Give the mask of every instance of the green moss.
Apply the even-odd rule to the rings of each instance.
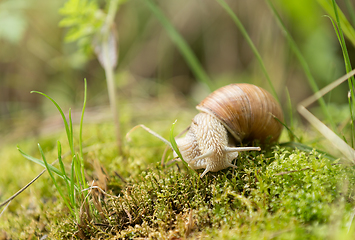
[[[331,161],[315,151],[309,153],[297,150],[275,147],[265,148],[260,152],[242,153],[236,162],[238,169],[229,168],[215,173],[209,173],[202,179],[195,175],[191,175],[181,164],[162,168],[159,162],[164,146],[148,134],[149,144],[145,145],[141,134],[137,137],[133,135],[132,142],[125,146],[130,156],[126,159],[118,156],[110,137],[112,126],[90,126],[84,136],[86,169],[89,183],[93,179],[98,180],[99,176],[95,161],[100,163],[101,167],[106,169],[108,180],[106,187],[106,192],[117,197],[113,197],[94,191],[89,196],[93,211],[88,210],[86,205],[82,205],[79,224],[69,215],[57,192],[46,174],[10,205],[0,220],[0,227],[7,236],[16,239],[36,239],[46,234],[52,239],[89,238],[136,238],[141,237],[154,239],[171,238],[185,238],[187,230],[189,238],[246,239],[335,239],[339,236],[350,239],[355,236],[355,232],[351,227],[354,204],[354,169]],[[3,151],[1,156],[9,156],[18,164],[29,163],[19,155]],[[47,141],[40,139],[41,143],[46,142],[49,158],[55,158],[54,145]],[[25,180],[39,170],[36,166],[36,171],[22,174]],[[1,176],[8,183],[13,174]],[[19,188],[11,186],[7,195]],[[21,143],[29,150],[28,143]]]
[[[96,210],[96,217],[86,219],[82,229],[85,235],[107,238],[113,237],[128,238],[145,237],[156,239],[185,236],[190,212],[192,213],[193,223],[190,237],[194,237],[234,239],[259,239],[263,238],[292,239],[323,239],[331,237],[335,226],[337,231],[342,232],[346,227],[349,217],[349,211],[353,206],[352,187],[354,183],[354,176],[353,169],[342,165],[334,165],[321,155],[315,152],[307,153],[296,150],[281,149],[276,147],[273,152],[253,153],[249,155],[244,155],[238,160],[239,172],[231,169],[209,174],[202,179],[183,171],[178,171],[175,167],[167,169],[162,169],[158,166],[133,177],[117,197],[104,197],[100,203],[102,207],[101,212]],[[66,222],[60,227],[72,229],[74,225],[70,222]],[[61,233],[57,232],[56,238],[65,237]]]

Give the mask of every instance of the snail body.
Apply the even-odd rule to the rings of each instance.
[[[202,178],[208,171],[215,172],[230,167],[238,167],[231,163],[233,159],[237,158],[238,152],[243,151],[257,150],[260,151],[260,147],[236,147],[235,144],[240,144],[244,141],[258,140],[262,143],[267,141],[272,142],[277,141],[280,135],[283,126],[275,118],[283,122],[283,116],[281,108],[277,101],[265,90],[252,84],[230,84],[215,91],[208,96],[196,107],[201,112],[193,118],[190,128],[184,137],[175,140],[183,158],[189,165],[192,169],[206,169],[201,175]]]
[[[238,168],[230,162],[237,157],[239,152],[255,150],[260,151],[260,147],[235,147],[246,141],[249,142],[257,139],[261,143],[278,141],[282,128],[282,124],[278,121],[283,121],[283,114],[280,106],[270,93],[263,89],[254,85],[245,84],[231,84],[216,90],[208,96],[196,107],[200,112],[192,120],[192,122],[185,136],[180,138],[176,139],[177,146],[183,158],[189,165],[193,169],[205,169],[201,175],[201,179],[208,172],[215,172],[230,167]],[[130,131],[127,135],[137,127],[141,127],[150,133],[163,141],[172,148],[171,143],[150,129],[142,125],[138,125]],[[174,150],[175,159],[180,160],[177,156]]]

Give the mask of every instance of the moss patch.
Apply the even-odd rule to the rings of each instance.
[[[129,179],[124,188],[119,189],[115,198],[97,193],[93,195],[92,201],[96,207],[93,214],[83,216],[79,227],[69,220],[53,227],[62,230],[50,233],[57,238],[68,237],[68,232],[72,233],[71,237],[102,238],[111,238],[115,239],[132,238],[168,239],[190,237],[237,239],[329,239],[338,237],[349,230],[350,217],[354,202],[353,190],[354,180],[354,169],[332,162],[316,152],[307,153],[296,150],[287,150],[276,147],[272,152],[253,153],[243,154],[237,163],[239,170],[229,169],[215,173],[211,173],[201,179],[175,167],[162,169],[158,166]],[[350,231],[349,240],[355,231]]]

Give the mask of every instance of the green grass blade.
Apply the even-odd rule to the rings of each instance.
[[[183,158],[179,150],[175,140],[174,133],[174,128],[177,121],[175,121],[172,125],[171,129],[170,130],[170,140],[169,138],[172,147],[175,152],[176,152],[178,156],[181,160],[186,168],[195,174],[197,174],[197,172],[192,169],[188,166],[188,164]]]
[[[84,183],[82,182],[84,178],[82,176],[81,172],[81,168],[80,161],[78,157],[78,154],[76,154],[73,159],[74,165],[75,180],[77,184],[78,185],[80,190],[78,191],[77,196],[80,200],[80,201],[84,199],[84,195],[83,197],[84,192],[81,190],[85,189],[84,187]]]
[[[344,33],[352,44],[355,46],[355,31],[353,27],[349,22],[344,14],[339,8],[340,7],[336,6],[336,12],[338,12],[338,16],[340,23],[341,21],[342,28]],[[336,14],[334,10],[334,6],[332,5],[332,1],[328,0],[317,0],[319,5],[323,8],[325,12],[331,16],[331,18],[336,19]]]
[[[337,23],[337,29],[336,27],[333,21],[332,21],[334,28],[337,33],[338,38],[340,43],[343,55],[346,71],[348,73],[353,70],[352,69],[352,68],[347,48],[345,41],[343,32],[342,28],[342,24],[339,17],[338,8],[335,2],[335,0],[332,0],[333,6],[334,11]],[[350,115],[351,115],[352,122],[354,122],[354,117],[352,109],[352,101],[350,101],[355,99],[353,88],[355,81],[353,75],[348,81],[351,97],[349,100]],[[351,146],[354,147],[354,133],[355,129],[353,124],[351,124]]]
[[[42,149],[39,143],[38,146],[38,147],[44,163],[47,170],[57,190],[61,196],[64,202],[74,217],[75,217],[75,215],[68,201],[64,195],[55,178],[50,167],[51,165],[48,164],[46,160]]]
[[[65,170],[64,163],[63,163],[61,155],[62,153],[61,145],[59,141],[57,141],[58,157],[58,159],[60,166],[63,176],[67,177]]]
[[[283,124],[286,129],[287,129],[288,133],[289,136],[291,141],[294,141],[294,138],[296,138],[298,142],[299,141],[301,140],[295,135],[293,131],[294,129],[293,113],[293,109],[290,95],[287,87],[286,90],[287,104],[289,119],[289,126],[286,126],[286,124],[280,123]]]
[[[348,81],[350,92],[350,97],[348,97],[349,111],[352,122],[354,122],[354,114],[352,108],[354,96],[354,92],[352,87],[350,86],[354,85],[350,82],[354,80],[354,79],[353,75]],[[340,32],[338,29],[336,24],[331,17],[328,16],[333,26],[343,52],[344,61],[348,61],[348,65],[351,65],[349,59],[345,57],[343,44],[341,39]],[[351,146],[354,147],[354,136],[355,128],[353,124],[352,123],[350,128],[351,134],[350,132],[351,140]],[[344,141],[346,141],[346,139],[344,135],[343,136]],[[345,62],[345,66],[347,65]]]
[[[52,99],[52,98],[45,94],[41,92],[37,91],[31,91],[31,93],[37,93],[44,96],[50,100],[57,108],[61,115],[64,123],[67,135],[69,144],[71,147],[70,133],[69,126],[65,116],[62,110],[58,104],[57,104],[55,100]]]
[[[17,148],[18,150],[22,156],[31,161],[44,167],[46,167],[45,163],[41,160],[33,157],[25,153],[18,147]],[[56,173],[58,176],[62,178],[66,181],[71,181],[71,180],[68,176],[64,174],[58,169],[52,165],[49,165],[49,169],[50,168],[52,172]],[[77,187],[75,184],[75,189],[77,189]]]
[[[346,44],[345,45],[344,33],[343,35],[342,25],[339,16],[338,12],[338,8],[335,2],[335,0],[332,0],[333,4],[333,6],[337,23],[338,30],[338,34],[337,35],[339,39],[343,54],[345,65],[345,66],[347,73],[351,71],[352,69]]]
[[[200,64],[198,60],[186,42],[163,13],[155,3],[151,0],[144,0],[144,1],[163,26],[171,39],[175,43],[183,57],[184,57],[191,70],[194,74],[197,79],[198,80],[206,85],[211,91],[215,89],[214,83],[213,83]]]
[[[80,187],[80,189],[83,189],[83,186],[81,174],[81,168],[80,163],[78,157],[78,155],[76,154],[73,159],[75,168],[73,169],[75,169],[75,173],[76,179],[77,182]]]
[[[257,49],[251,39],[249,35],[241,22],[237,16],[224,0],[216,0],[226,11],[230,16],[233,20],[239,29],[249,45],[257,59],[266,78],[272,91],[273,95],[278,102],[280,103],[279,99],[273,85],[265,67],[264,63]]]
[[[75,201],[75,187],[74,189],[75,183],[75,177],[74,173],[75,169],[74,158],[72,158],[71,169],[70,188],[71,189],[70,194],[70,198],[73,205],[74,206],[76,206]]]
[[[84,116],[85,109],[86,105],[87,97],[87,82],[85,78],[84,80],[84,96],[82,112],[80,122],[79,142],[79,151],[80,155],[79,156],[81,168],[81,173],[83,188],[86,189],[87,187],[86,181],[85,178],[84,167],[83,148],[82,132]]]
[[[286,94],[287,100],[287,104],[289,119],[289,125],[290,129],[293,129],[294,127],[293,117],[293,113],[292,109],[293,110],[291,98],[287,87],[286,88]]]
[[[58,158],[63,176],[65,177],[65,181],[68,195],[71,203],[73,207],[74,202],[75,203],[72,199],[71,191],[71,187],[69,183],[72,181],[66,174],[66,173],[63,161],[62,160],[61,154],[62,150],[60,142],[58,140],[57,144],[58,154]]]
[[[63,164],[61,153],[62,155],[62,150],[61,145],[59,141],[57,141],[58,156],[58,160],[60,165],[61,171],[65,180],[65,182],[67,187],[67,191],[69,194],[69,184],[67,179],[69,179],[66,174],[65,168],[64,166],[64,162]]]
[[[72,157],[75,154],[74,149],[75,149],[74,146],[74,138],[73,127],[71,113],[71,108],[69,108],[69,133],[68,140],[70,137],[70,141],[69,141]]]
[[[349,110],[351,118],[351,123],[352,123],[350,128],[351,130],[350,137],[351,135],[351,144],[352,148],[354,148],[355,134],[355,127],[353,123],[354,123],[354,119],[353,104],[354,106],[353,100],[354,102],[354,97],[350,96],[349,96],[348,97]],[[354,94],[353,90],[352,92],[351,90],[352,94]]]
[[[17,148],[18,150],[21,154],[23,156],[27,159],[44,167],[46,167],[45,163],[41,160],[33,157],[25,153],[18,147]],[[62,172],[58,169],[51,165],[49,165],[49,167],[51,170],[52,171],[61,177],[64,178],[64,176]]]
[[[311,72],[309,66],[304,57],[300,51],[292,37],[287,30],[278,13],[273,5],[270,0],[266,0],[268,4],[275,16],[279,24],[285,35],[292,50],[298,59],[300,63],[307,78],[308,82],[312,89],[315,94],[317,91],[318,93],[319,89]],[[322,97],[318,99],[319,103],[323,112],[331,126],[332,130],[336,129],[335,124],[329,112],[325,102],[323,98]]]
[[[298,142],[299,141],[300,142],[301,140],[296,136],[292,130],[293,129],[291,129],[283,122],[275,116],[274,115],[274,119],[279,122],[279,123],[285,127],[288,132],[289,135],[291,139],[296,138]]]

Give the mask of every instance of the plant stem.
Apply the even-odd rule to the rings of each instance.
[[[103,60],[102,65],[104,69],[106,77],[109,99],[110,105],[114,123],[115,126],[116,138],[119,154],[123,154],[122,145],[122,139],[121,134],[119,117],[119,113],[117,109],[117,103],[116,105],[117,98],[115,90],[114,75],[114,68],[118,62],[113,62],[111,61],[109,49],[110,49],[110,34],[114,34],[111,32],[111,28],[114,22],[114,18],[117,11],[118,6],[120,2],[119,0],[111,0],[110,2],[109,11],[107,15],[105,23],[103,27],[104,28],[103,35],[103,39],[101,47],[103,52]],[[117,52],[113,53],[117,55]],[[116,52],[116,47],[115,50]]]
[[[102,47],[104,55],[105,60],[104,69],[106,77],[108,92],[110,105],[116,132],[116,137],[118,149],[120,154],[122,154],[122,140],[120,128],[119,115],[116,102],[117,98],[115,90],[114,77],[114,71],[113,67],[109,62],[110,60],[108,47],[108,43],[109,42],[105,41],[102,43]]]

